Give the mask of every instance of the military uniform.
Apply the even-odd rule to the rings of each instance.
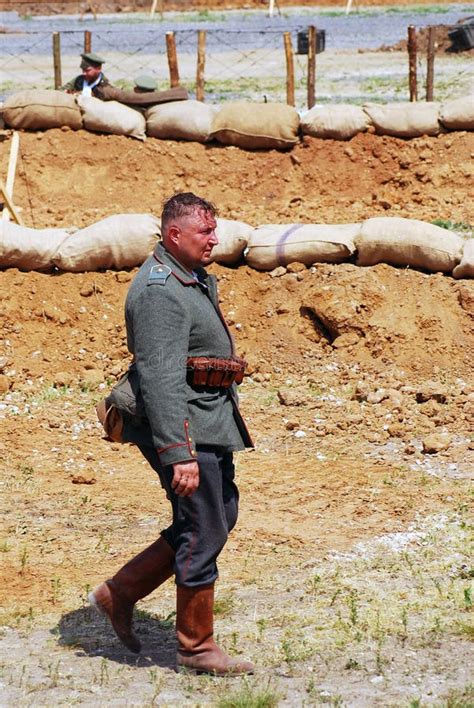
[[[233,478],[232,452],[252,446],[252,441],[239,411],[235,384],[229,388],[195,386],[190,380],[186,364],[189,357],[212,357],[228,359],[234,356],[233,342],[218,305],[216,278],[200,267],[192,275],[159,244],[154,253],[143,265],[134,280],[128,294],[125,307],[128,346],[134,357],[146,416],[138,421],[125,418],[123,437],[125,441],[136,443],[159,476],[173,507],[173,524],[162,533],[167,542],[176,551],[175,568],[177,584],[191,587],[214,582],[217,575],[216,559],[237,519],[238,493]],[[174,463],[197,460],[200,468],[200,485],[190,497],[180,497],[171,489]]]
[[[76,77],[62,86],[60,90],[67,91],[71,91],[81,93],[83,89],[84,84],[86,80],[82,74]],[[107,87],[112,87],[112,85],[108,79],[102,74],[100,80],[96,86],[92,90],[92,95],[97,98],[104,100],[104,92],[103,90]]]

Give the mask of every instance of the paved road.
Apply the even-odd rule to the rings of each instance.
[[[195,51],[196,29],[208,29],[207,46],[210,50],[223,49],[268,48],[281,45],[281,32],[293,31],[296,44],[296,33],[311,24],[326,31],[326,49],[337,50],[374,49],[384,44],[393,44],[406,37],[408,24],[420,27],[435,24],[453,24],[474,13],[473,4],[456,4],[429,8],[416,12],[411,8],[369,9],[348,15],[322,10],[318,12],[309,8],[285,9],[283,14],[269,18],[265,11],[242,11],[206,13],[199,16],[195,13],[165,13],[163,21],[158,18],[151,22],[145,14],[98,16],[97,21],[87,14],[82,21],[78,16],[20,18],[16,13],[0,13],[0,25],[8,30],[2,37],[0,53],[15,55],[32,52],[33,45],[35,54],[51,54],[51,32],[61,31],[62,53],[75,55],[82,42],[82,34],[85,29],[91,30],[100,41],[93,45],[125,52],[161,52],[165,50],[165,31],[178,31],[177,39],[183,51]]]

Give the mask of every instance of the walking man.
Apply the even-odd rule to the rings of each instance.
[[[162,241],[137,273],[126,299],[126,319],[128,346],[134,358],[146,416],[139,420],[124,416],[123,439],[136,444],[158,475],[172,507],[172,523],[156,541],[90,594],[90,601],[108,616],[118,637],[131,651],[140,652],[140,643],[132,629],[133,605],[174,574],[177,588],[177,611],[176,622],[178,645],[177,664],[192,670],[224,675],[252,673],[253,664],[229,657],[213,641],[214,584],[218,576],[216,560],[237,520],[239,495],[234,479],[233,452],[253,445],[239,410],[236,395],[236,384],[242,380],[245,363],[235,355],[233,340],[218,305],[216,279],[204,270],[218,241],[216,234],[216,209],[211,203],[191,193],[178,193],[165,203],[162,214]]]

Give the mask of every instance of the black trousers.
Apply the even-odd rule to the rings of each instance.
[[[176,584],[193,587],[212,584],[218,577],[217,558],[225,544],[229,533],[235,526],[238,515],[239,492],[234,481],[235,472],[232,453],[223,451],[218,448],[198,445],[196,449],[200,475],[199,487],[190,497],[180,497],[172,490],[173,466],[161,467],[155,448],[140,446],[140,450],[154,470],[158,473],[162,485],[172,506],[172,524],[162,532],[162,536],[176,552],[175,567]]]

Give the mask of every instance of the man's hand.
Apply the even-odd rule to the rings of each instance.
[[[173,466],[173,479],[171,485],[176,494],[183,497],[190,496],[195,492],[199,485],[199,469],[197,461],[188,461],[190,462],[175,463]]]

